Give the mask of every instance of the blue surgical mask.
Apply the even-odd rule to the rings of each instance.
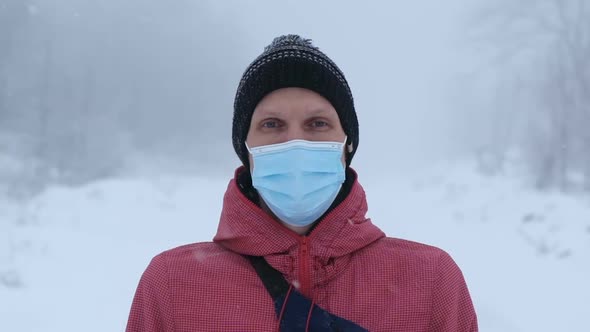
[[[252,183],[270,210],[281,220],[289,225],[301,227],[310,225],[323,215],[334,201],[345,179],[345,170],[342,160],[343,148],[347,139],[343,142],[317,142],[301,140],[294,140],[283,143],[250,148],[246,145],[253,158]]]

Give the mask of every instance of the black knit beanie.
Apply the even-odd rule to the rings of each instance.
[[[304,39],[297,35],[286,35],[275,38],[272,43],[265,48],[263,53],[254,60],[247,68],[239,84],[235,98],[232,136],[234,149],[244,165],[249,169],[248,151],[245,144],[254,110],[263,97],[272,92],[281,88],[296,87],[305,88],[316,92],[328,100],[337,111],[342,127],[348,138],[347,145],[352,143],[353,149],[347,156],[346,161],[348,167],[357,149],[359,138],[358,122],[354,106],[353,97],[348,84],[343,74],[333,61],[311,43],[310,39]]]

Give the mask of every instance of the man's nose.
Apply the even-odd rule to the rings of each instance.
[[[287,131],[285,139],[286,141],[297,140],[295,139],[305,140],[307,139],[306,134],[304,130],[298,126],[290,126]]]

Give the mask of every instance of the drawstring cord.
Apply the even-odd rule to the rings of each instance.
[[[293,285],[290,285],[285,298],[283,302],[281,310],[278,321],[279,323],[278,330],[276,331],[280,332],[281,328],[281,324],[285,308],[286,308],[286,304],[290,295]]]
[[[282,320],[286,306],[293,287],[292,284],[289,288],[285,298],[282,305],[280,313],[278,323],[279,321],[278,332],[280,332],[280,329]],[[308,313],[308,317],[307,318],[305,332],[308,332],[309,330],[312,314],[315,304],[315,300],[313,300],[310,309]]]
[[[315,304],[315,300],[313,300],[308,314],[307,321],[306,325],[305,332],[308,332],[311,320],[312,314]]]

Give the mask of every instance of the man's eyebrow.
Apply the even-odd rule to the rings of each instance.
[[[272,117],[281,118],[285,116],[285,112],[278,111],[271,109],[261,108],[257,110],[257,118],[267,118]],[[329,111],[326,107],[319,107],[317,108],[313,108],[304,111],[304,114],[308,116],[325,116],[331,113]]]
[[[307,111],[307,115],[315,116],[324,115],[330,114],[329,110],[325,108],[321,107],[319,108],[314,108]]]
[[[282,117],[283,115],[282,113],[277,111],[265,109],[263,108],[258,110],[258,117],[262,118],[275,117]]]

